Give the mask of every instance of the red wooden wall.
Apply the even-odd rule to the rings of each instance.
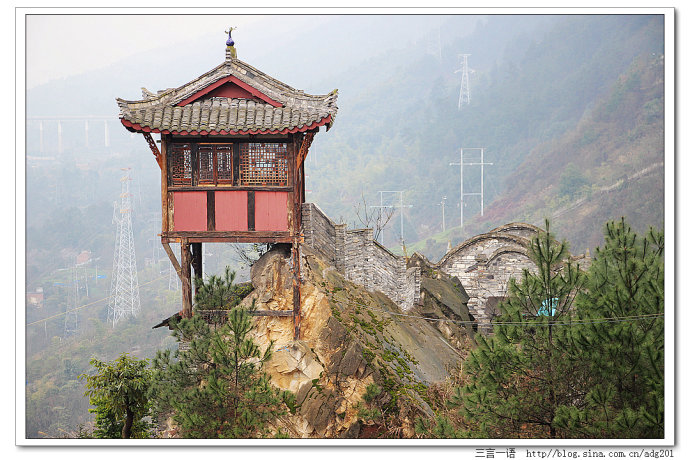
[[[174,231],[207,231],[207,207],[206,192],[202,191],[183,191],[178,192],[174,192]]]
[[[215,203],[214,211],[215,219],[215,231],[249,231],[249,213],[248,192],[243,190],[235,191],[214,191],[213,196]],[[254,231],[288,231],[288,191],[255,191],[254,196]],[[175,191],[173,195],[174,207],[174,231],[208,231],[207,196],[207,191]]]
[[[257,191],[255,194],[255,230],[260,231],[288,231],[287,209],[288,201],[288,192]]]
[[[216,231],[248,231],[248,204],[247,191],[215,191],[215,227]]]

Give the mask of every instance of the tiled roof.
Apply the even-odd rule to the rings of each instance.
[[[326,95],[310,95],[295,89],[269,76],[240,60],[228,58],[224,63],[194,80],[177,88],[164,90],[154,94],[142,88],[144,99],[136,101],[117,99],[121,121],[130,131],[197,135],[274,134],[301,132],[325,125],[330,129],[337,112],[337,89]],[[227,81],[248,91],[257,97],[247,98],[213,96],[212,89]],[[202,96],[206,92],[210,94],[206,97]]]

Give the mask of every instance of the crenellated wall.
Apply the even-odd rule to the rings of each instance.
[[[346,224],[335,224],[314,203],[304,203],[302,209],[302,225],[305,243],[318,253],[349,280],[363,286],[367,289],[379,291],[385,294],[404,311],[411,309],[420,299],[421,272],[417,267],[408,268],[404,258],[393,254],[373,239],[373,229],[358,229],[348,230]]]

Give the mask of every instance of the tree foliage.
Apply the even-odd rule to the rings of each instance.
[[[271,357],[272,343],[263,353],[251,337],[253,321],[248,309],[236,307],[228,311],[226,324],[211,327],[199,314],[175,324],[173,334],[179,342],[188,344],[188,350],[172,353],[168,350],[158,353],[153,362],[154,380],[153,394],[159,411],[172,414],[172,418],[179,428],[182,436],[192,438],[244,438],[265,437],[276,431],[275,419],[294,409],[294,395],[271,386],[270,378],[262,369],[263,364]],[[195,300],[198,308],[218,300],[216,293],[232,291],[231,286],[224,285],[234,277],[229,277],[211,290],[200,290]]]
[[[567,256],[566,244],[556,243],[546,224],[546,231],[533,240],[530,252],[537,269],[534,273],[525,271],[520,282],[511,280],[508,299],[500,305],[504,313],[495,327],[493,336],[477,336],[477,346],[466,363],[468,383],[457,388],[434,420],[417,420],[417,431],[422,436],[451,437],[610,438],[662,438],[664,434],[664,301],[663,234],[653,229],[640,239],[623,219],[606,225],[604,247],[597,248],[590,269],[583,273]],[[455,428],[447,415],[453,411],[460,413],[463,427]]]
[[[223,276],[212,275],[206,280],[199,277],[195,278],[195,285],[197,289],[197,293],[195,297],[195,306],[197,310],[229,310],[238,305],[241,301],[251,290],[251,286],[234,284],[236,273],[231,271],[230,267],[226,267]]]
[[[491,337],[478,336],[478,345],[468,359],[467,370],[473,378],[462,390],[463,411],[467,417],[480,422],[482,431],[489,437],[558,437],[555,421],[557,407],[571,402],[581,384],[580,373],[572,371],[575,364],[569,358],[570,348],[566,323],[571,319],[573,302],[582,285],[583,277],[579,267],[568,259],[567,243],[557,243],[547,220],[546,231],[537,235],[531,242],[529,254],[536,267],[535,273],[525,269],[521,281],[511,279],[508,299],[500,305],[504,313],[498,319],[507,324],[497,324]]]
[[[641,239],[623,219],[606,224],[604,246],[598,249],[587,276],[586,289],[577,299],[578,319],[586,324],[573,330],[575,359],[588,364],[589,387],[584,404],[561,409],[558,423],[576,436],[591,437],[650,438],[663,438],[664,432],[664,238],[661,232],[651,228]]]
[[[148,396],[148,391],[151,384],[151,372],[148,366],[148,361],[130,357],[127,353],[123,353],[115,360],[111,362],[104,362],[95,358],[91,359],[91,365],[96,369],[97,373],[93,375],[82,374],[78,378],[86,380],[86,390],[85,395],[89,397],[89,402],[97,408],[89,410],[96,414],[96,426],[93,435],[98,438],[145,438],[149,436],[150,425],[141,419],[149,415],[150,407]]]

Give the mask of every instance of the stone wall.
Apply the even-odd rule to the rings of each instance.
[[[496,306],[507,294],[510,279],[521,280],[525,269],[535,273],[538,269],[528,256],[528,248],[533,237],[541,230],[537,227],[523,223],[511,223],[494,229],[486,233],[470,238],[448,252],[434,267],[459,279],[470,298],[467,304],[469,311],[476,319],[481,330],[487,331],[491,330],[490,323],[496,312]],[[573,262],[578,263],[581,269],[587,269],[590,263],[589,253],[572,257]]]
[[[348,230],[345,224],[336,224],[331,220],[313,203],[304,203],[302,210],[302,223],[305,242],[326,261],[332,265],[349,280],[361,285],[369,290],[376,290],[385,294],[405,312],[420,301],[421,272],[418,267],[407,268],[404,258],[393,254],[373,239],[373,229],[358,229]]]
[[[532,271],[537,268],[527,255],[527,249],[530,240],[517,234],[501,231],[493,231],[469,239],[445,255],[437,265],[440,270],[459,279],[470,298],[467,305],[471,313],[477,319],[480,329],[487,330],[494,313],[487,303],[490,298],[501,298],[506,297],[510,278],[521,279],[524,268]]]

